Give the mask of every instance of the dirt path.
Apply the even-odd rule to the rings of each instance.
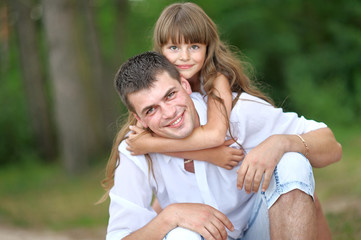
[[[105,239],[105,228],[97,229],[79,229],[71,230],[64,232],[58,232],[46,230],[23,229],[10,226],[0,226],[0,239],[3,240],[96,240]]]

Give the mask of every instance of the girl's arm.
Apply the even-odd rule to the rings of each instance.
[[[229,146],[235,142],[231,139],[226,141],[220,146],[206,149],[189,151],[175,152],[166,152],[162,153],[167,155],[180,158],[198,160],[202,161],[206,161],[213,164],[229,170],[238,165],[240,161],[242,161],[245,156],[244,150],[241,147],[241,149],[230,147]],[[147,138],[153,138],[150,133],[138,127],[134,126],[133,131],[129,136],[135,133],[138,137]],[[127,150],[131,152],[132,155],[135,155],[131,150],[128,145]],[[167,141],[169,139],[163,138]]]
[[[151,152],[159,152],[163,153],[170,152],[178,152],[198,150],[219,146],[223,144],[227,132],[228,118],[230,114],[232,106],[232,94],[228,80],[224,75],[219,74],[214,81],[214,89],[213,94],[223,100],[225,106],[210,96],[208,97],[207,108],[207,124],[197,128],[193,131],[191,135],[183,139],[168,139],[149,135],[139,136],[138,131],[133,131],[137,128],[132,126],[133,133],[129,137],[127,141],[129,151],[134,155],[139,155]]]
[[[213,164],[229,170],[233,169],[236,166],[238,166],[239,162],[242,161],[245,156],[243,149],[238,149],[228,146],[235,142],[231,139],[226,141],[223,145],[217,147],[201,150],[181,152],[165,153],[167,155],[180,158],[198,160],[202,161],[206,161]]]

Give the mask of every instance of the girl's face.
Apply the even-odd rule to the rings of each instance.
[[[198,43],[191,43],[189,44],[182,42],[178,44],[175,44],[170,41],[162,47],[162,54],[173,64],[174,64],[182,76],[190,82],[198,81],[199,83],[200,71],[203,66],[206,56],[207,45]]]

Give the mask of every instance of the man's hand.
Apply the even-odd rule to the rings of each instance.
[[[177,226],[183,227],[198,233],[208,240],[227,240],[227,235],[226,228],[233,232],[234,226],[227,217],[223,213],[208,205],[195,203],[177,203],[169,206],[162,212],[167,211],[171,214],[172,218],[177,222]]]
[[[257,192],[261,182],[264,174],[264,178],[261,190],[265,192],[269,185],[271,177],[276,166],[283,155],[285,153],[282,141],[282,135],[273,135],[264,141],[252,150],[246,155],[242,164],[238,171],[237,186],[240,190],[244,186],[246,193],[251,193],[251,191]]]

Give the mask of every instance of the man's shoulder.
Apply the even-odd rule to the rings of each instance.
[[[205,103],[204,97],[205,96],[198,92],[192,92],[190,95],[191,99],[195,102],[201,102]]]
[[[194,104],[194,105],[199,117],[201,125],[202,125],[206,124],[207,120],[207,107],[206,100],[207,102],[207,97],[197,92],[193,92],[190,96]]]
[[[118,146],[118,148],[120,164],[125,161],[133,162],[137,167],[143,170],[146,170],[147,168],[147,163],[146,159],[144,155],[140,155],[134,156],[125,148],[127,148],[127,144],[125,140],[123,140]]]
[[[122,161],[131,161],[135,163],[139,168],[144,169],[148,169],[148,161],[145,155],[138,155],[134,156],[125,148],[127,148],[127,144],[125,140],[124,140],[118,145],[118,149],[120,156],[120,158],[124,160]],[[169,161],[171,157],[168,156],[160,153],[151,153],[150,155],[149,153],[151,160],[161,159],[164,161]]]
[[[245,92],[242,92],[239,98],[239,102],[240,101],[243,103],[252,102],[256,103],[260,103],[272,106],[271,104],[260,98],[253,95],[249,94]],[[236,96],[235,92],[234,94],[234,98]]]

